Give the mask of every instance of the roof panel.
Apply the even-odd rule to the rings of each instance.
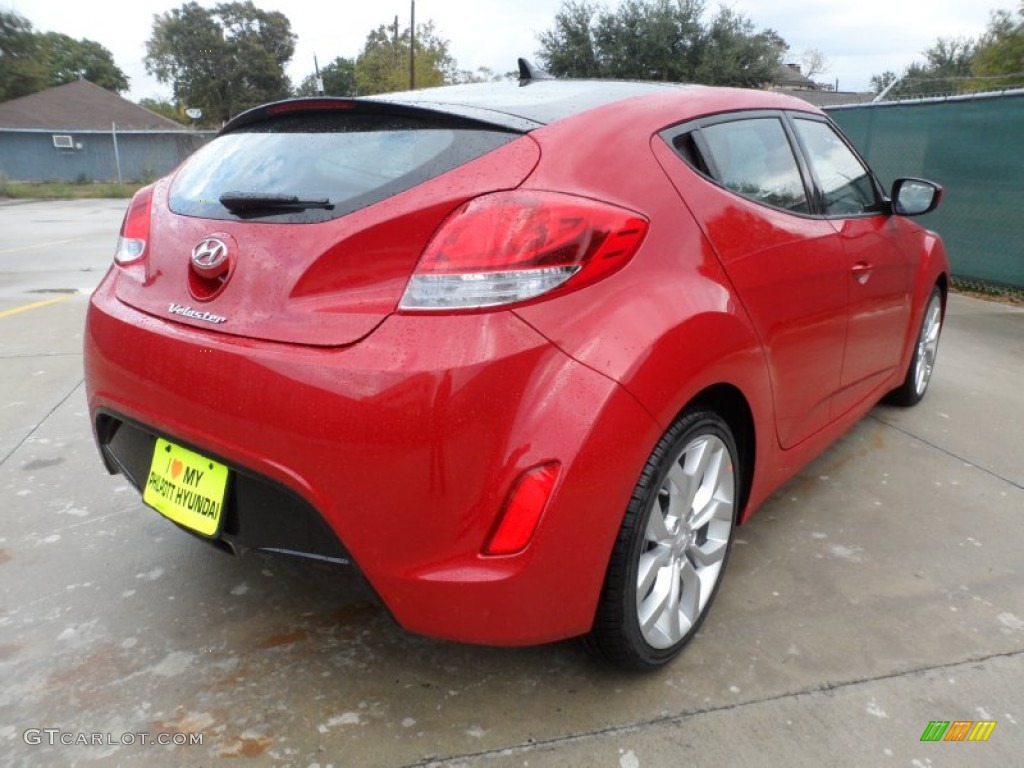
[[[617,81],[557,80],[537,80],[521,87],[515,80],[484,84],[471,84],[376,95],[369,99],[426,107],[433,107],[461,114],[470,109],[477,115],[488,112],[527,120],[536,124],[548,124],[569,116],[625,99],[667,90],[698,89],[702,87],[672,83]]]

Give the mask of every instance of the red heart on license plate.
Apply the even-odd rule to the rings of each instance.
[[[171,466],[171,472],[172,478],[176,480],[181,473],[183,469],[183,463],[177,459],[173,459]]]

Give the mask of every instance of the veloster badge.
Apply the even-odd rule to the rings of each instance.
[[[169,306],[168,313],[216,324],[220,324],[226,322],[228,318],[204,311],[194,309],[190,306],[180,305],[172,302]]]

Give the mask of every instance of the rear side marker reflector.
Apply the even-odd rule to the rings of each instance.
[[[521,476],[504,509],[497,526],[484,547],[483,555],[508,555],[517,553],[526,548],[533,536],[542,514],[547,504],[559,475],[561,466],[558,461],[533,468]]]
[[[470,310],[513,304],[549,294],[569,292],[600,279],[623,267],[640,247],[650,222],[640,214],[606,203],[561,193],[519,190],[485,195],[464,203],[448,217],[427,246],[401,300],[400,309],[408,311],[447,311]]]

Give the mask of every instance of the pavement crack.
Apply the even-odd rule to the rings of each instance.
[[[944,447],[922,437],[896,424],[874,414],[868,414],[869,418],[883,425],[901,433],[950,457],[964,463],[1012,486],[1020,490],[1024,490],[1024,484],[1004,476],[997,472],[979,464]]]
[[[0,458],[0,467],[3,467],[6,463],[38,430],[49,418],[73,396],[83,385],[85,379],[79,379],[73,388],[50,409],[43,418],[38,421],[7,454]]]
[[[624,735],[652,726],[669,725],[680,725],[704,715],[735,711],[790,699],[797,700],[824,694],[830,696],[845,690],[868,684],[950,670],[1000,659],[1018,659],[1024,662],[1024,648],[1011,651],[975,656],[953,662],[920,667],[873,676],[869,676],[838,682],[828,681],[803,689],[725,705],[699,709],[678,714],[664,716],[627,724],[612,726],[583,733],[538,740],[441,758],[431,757],[407,764],[402,768],[440,768],[458,765],[470,760],[526,754],[551,747],[579,744],[597,737]]]

